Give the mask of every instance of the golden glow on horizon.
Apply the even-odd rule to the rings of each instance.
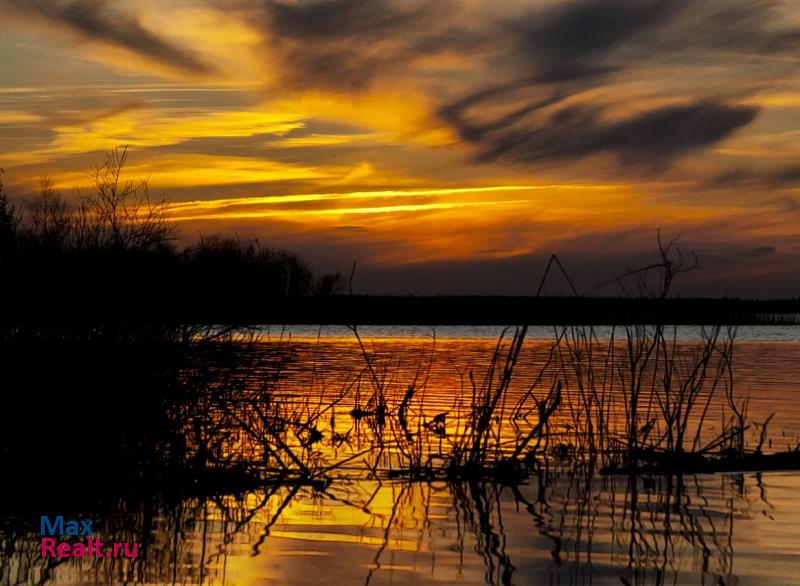
[[[641,232],[643,226],[683,221],[685,225],[700,225],[714,218],[714,212],[700,207],[663,203],[656,206],[639,195],[635,189],[623,184],[591,185],[525,185],[373,191],[325,194],[301,194],[174,203],[169,206],[172,217],[194,232],[217,232],[217,226],[233,222],[241,226],[257,226],[267,234],[274,232],[336,234],[341,226],[347,229],[338,236],[355,245],[371,248],[370,258],[373,262],[394,265],[426,261],[475,257],[497,259],[515,257],[544,249],[569,251],[571,237],[602,238],[604,234],[630,230]],[[732,219],[742,214],[735,206],[727,209]],[[391,243],[387,247],[374,248],[375,241]]]
[[[449,195],[517,191],[554,190],[575,188],[591,190],[609,190],[618,186],[605,185],[508,185],[483,187],[398,190],[369,191],[349,193],[283,195],[240,198],[233,198],[171,203],[169,207],[173,212],[200,209],[216,208],[220,207],[278,203],[289,203],[344,199],[354,199],[406,197],[414,197],[430,195]]]
[[[479,202],[463,202],[391,205],[387,206],[373,206],[312,210],[295,210],[248,212],[232,212],[183,217],[179,216],[172,217],[172,221],[203,220],[246,219],[253,219],[285,216],[290,218],[308,216],[328,215],[339,216],[353,214],[370,214],[425,211],[430,210],[441,210],[477,206],[486,206],[520,204],[524,204],[527,200],[500,200],[502,201]]]

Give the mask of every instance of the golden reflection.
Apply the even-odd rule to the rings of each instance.
[[[288,446],[326,468],[325,477],[298,483],[269,477],[242,493],[207,496],[190,483],[184,495],[147,501],[146,506],[120,505],[120,520],[107,511],[98,535],[102,539],[146,541],[147,555],[139,560],[100,564],[92,560],[73,560],[47,568],[36,553],[38,536],[33,530],[11,533],[0,527],[10,562],[0,569],[30,576],[45,571],[52,583],[115,583],[242,585],[265,583],[296,585],[319,583],[416,585],[427,582],[476,586],[537,583],[584,584],[588,576],[597,584],[650,584],[653,578],[674,583],[791,583],[798,561],[795,530],[800,514],[798,474],[636,475],[598,475],[597,469],[562,449],[571,434],[569,408],[552,426],[551,459],[530,461],[530,476],[518,484],[499,483],[488,478],[432,480],[389,477],[388,472],[409,464],[402,452],[403,436],[394,429],[397,407],[412,383],[417,391],[408,408],[409,430],[433,453],[441,451],[468,426],[471,394],[468,372],[481,384],[497,340],[479,337],[457,337],[435,342],[429,337],[362,335],[392,414],[382,424],[370,416],[356,421],[351,408],[366,405],[373,388],[360,344],[351,338],[296,336],[290,329],[281,336],[261,335],[254,344],[240,346],[234,374],[249,385],[241,386],[224,370],[209,379],[212,387],[198,387],[197,373],[190,373],[193,409],[195,393],[229,397],[222,403],[231,409],[264,407],[264,401],[240,401],[236,394],[268,390],[269,401],[280,401],[284,417],[303,416],[339,401],[315,420],[322,437],[302,451],[296,433],[284,429]],[[740,342],[736,380],[746,387],[761,388],[777,401],[791,396],[800,365],[796,343],[768,343],[768,355],[784,366],[782,383],[771,365],[764,366],[765,343]],[[526,344],[501,418],[507,416],[549,354],[550,342],[538,338]],[[216,427],[228,412],[202,409],[209,427],[240,448],[254,438]],[[790,413],[778,415],[772,423],[788,437],[800,431]],[[752,401],[753,419],[761,419],[771,404]],[[424,424],[445,412],[445,425],[434,429]],[[499,440],[516,433],[510,419]],[[216,368],[212,355],[203,355],[204,368]],[[691,340],[677,342],[691,352]],[[625,408],[614,401],[612,410]]]

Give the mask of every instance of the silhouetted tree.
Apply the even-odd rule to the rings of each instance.
[[[9,203],[8,198],[4,190],[2,179],[3,170],[0,168],[0,259],[2,259],[10,254],[16,249],[17,223],[14,207]]]
[[[168,221],[167,200],[151,198],[147,180],[142,179],[136,180],[123,179],[123,172],[128,160],[128,151],[126,147],[113,149],[106,154],[104,161],[93,169],[91,190],[81,192],[82,200],[76,219],[78,246],[85,248],[104,248],[124,250],[150,251],[168,247],[176,237],[174,224]]]
[[[54,189],[51,179],[46,175],[40,180],[40,197],[32,202],[29,207],[30,211],[30,223],[28,227],[28,237],[35,247],[42,247],[53,250],[63,250],[67,248],[69,238],[72,232],[73,224],[66,202],[58,191]]]
[[[4,270],[22,302],[36,305],[32,299],[58,289],[81,300],[89,299],[112,314],[125,304],[157,303],[156,293],[176,295],[197,307],[214,306],[234,306],[245,297],[253,304],[266,297],[328,295],[336,292],[340,279],[337,274],[325,274],[318,278],[308,264],[295,254],[262,245],[257,239],[245,242],[235,238],[217,236],[201,237],[199,242],[180,251],[176,248],[177,232],[165,200],[152,198],[146,180],[126,179],[124,171],[129,157],[127,148],[117,148],[107,153],[102,163],[93,168],[90,187],[79,191],[79,202],[73,205],[58,193],[49,177],[42,177],[39,197],[28,204],[26,216],[18,222],[0,188],[0,236],[5,257]]]
[[[325,281],[324,288],[317,287],[312,269],[301,259],[292,253],[263,246],[257,239],[242,243],[239,239],[217,235],[201,237],[197,245],[186,250],[185,255],[187,264],[193,274],[211,276],[224,283],[256,288],[260,294],[270,296],[301,296],[313,294],[322,291],[333,291],[339,279],[337,275],[325,275],[320,279]]]

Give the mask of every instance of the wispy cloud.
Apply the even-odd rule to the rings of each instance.
[[[119,3],[113,3],[106,0],[0,0],[1,5],[39,19],[56,27],[62,28],[88,39],[108,44],[112,46],[130,51],[149,60],[192,74],[208,74],[213,72],[213,68],[190,50],[179,46],[145,28],[136,16],[119,10]]]
[[[666,168],[673,159],[721,140],[753,120],[758,112],[756,107],[731,105],[716,101],[704,101],[695,103],[658,108],[619,120],[608,121],[602,119],[603,109],[580,106],[565,107],[523,124],[510,124],[507,116],[488,125],[476,126],[454,112],[447,114],[463,138],[475,140],[480,146],[478,160],[505,160],[510,162],[533,163],[549,160],[576,159],[607,153],[615,154],[622,164],[644,165],[655,170]]]
[[[610,152],[624,167],[633,163],[643,170],[662,170],[688,153],[704,150],[755,121],[758,106],[741,103],[731,95],[748,96],[747,86],[735,70],[703,88],[707,65],[727,67],[737,59],[773,64],[760,70],[777,85],[800,45],[800,22],[784,19],[777,3],[754,0],[736,0],[723,4],[691,0],[580,0],[542,5],[515,3],[502,7],[478,1],[456,10],[447,2],[343,0],[297,1],[270,0],[266,3],[265,34],[275,52],[281,77],[287,87],[359,94],[387,80],[412,87],[445,85],[450,90],[434,99],[441,120],[452,127],[465,144],[474,146],[476,161],[500,161],[531,166],[550,161],[570,161]],[[649,68],[658,69],[670,63],[683,69],[682,85],[663,90],[668,102],[650,110],[636,108],[590,97],[597,88],[612,91]],[[470,75],[452,75],[445,55],[469,61]],[[442,60],[432,80],[419,76],[420,63]],[[448,98],[460,90],[461,97]]]
[[[351,91],[364,90],[381,74],[394,75],[400,69],[411,67],[420,57],[455,47],[462,33],[440,26],[447,21],[447,7],[451,5],[451,0],[443,0],[439,2],[382,0],[329,0],[314,3],[304,2],[291,3],[278,0],[266,0],[266,34],[279,54],[282,82],[293,87]],[[435,31],[430,30],[429,24],[435,21],[439,23]]]

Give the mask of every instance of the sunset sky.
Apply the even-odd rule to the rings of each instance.
[[[347,272],[357,258],[357,292],[436,293],[531,293],[550,254],[557,252],[582,290],[654,258],[657,228],[697,252],[702,268],[685,279],[681,294],[781,297],[800,295],[800,6],[795,0],[503,0],[295,0],[0,0],[0,162],[7,191],[18,200],[34,195],[45,171],[67,198],[88,181],[88,170],[113,146],[130,146],[129,175],[149,178],[150,190],[171,201],[171,212],[186,240],[210,233],[236,234],[300,253],[319,269]]]

